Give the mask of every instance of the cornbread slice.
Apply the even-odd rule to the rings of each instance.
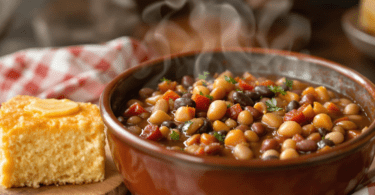
[[[89,103],[78,103],[68,100],[44,99],[28,96],[17,96],[2,104],[0,111],[0,184],[8,188],[26,186],[37,188],[40,184],[47,185],[53,184],[60,185],[69,183],[74,184],[79,184],[102,181],[104,178],[105,154],[104,146],[105,142],[104,125],[99,114],[99,110],[97,106]]]

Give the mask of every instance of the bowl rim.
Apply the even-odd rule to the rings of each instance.
[[[250,169],[254,171],[280,169],[288,169],[313,165],[317,163],[329,162],[343,158],[348,155],[357,151],[366,144],[375,140],[375,120],[373,120],[367,130],[356,138],[342,144],[333,148],[329,151],[304,155],[294,159],[280,160],[271,160],[265,161],[260,159],[244,161],[228,158],[208,156],[198,156],[182,152],[169,150],[164,146],[156,142],[143,139],[138,136],[126,131],[122,124],[116,118],[110,107],[110,98],[112,93],[118,82],[122,80],[136,71],[144,67],[152,66],[165,60],[170,59],[199,54],[203,52],[243,52],[263,54],[269,54],[295,58],[302,61],[314,63],[328,68],[338,72],[343,75],[358,83],[370,93],[373,99],[375,99],[375,85],[369,80],[356,71],[335,62],[318,57],[306,54],[288,51],[271,49],[235,47],[233,48],[218,48],[206,51],[199,50],[163,56],[158,58],[147,61],[125,71],[109,82],[103,91],[100,98],[100,112],[104,122],[107,127],[107,137],[109,131],[118,139],[135,149],[159,159],[169,161],[191,164],[201,166],[205,166],[216,167],[220,169],[224,168],[228,169],[232,168],[237,169]]]
[[[373,45],[375,46],[375,36],[372,35],[364,31],[360,28],[358,23],[359,17],[359,8],[358,6],[354,6],[345,12],[342,17],[341,22],[344,30],[350,35],[368,44]]]

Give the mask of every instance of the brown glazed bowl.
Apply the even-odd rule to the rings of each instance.
[[[132,194],[143,195],[165,195],[169,194],[182,195],[211,194],[215,195],[228,194],[275,194],[280,195],[301,194],[305,195],[312,194],[349,194],[359,184],[366,174],[374,157],[375,149],[374,145],[375,125],[372,121],[369,129],[356,138],[333,148],[330,152],[305,155],[295,159],[285,160],[271,160],[267,161],[257,160],[242,161],[219,157],[201,156],[194,156],[182,152],[169,150],[155,142],[142,139],[126,130],[116,117],[124,111],[126,102],[137,95],[139,90],[144,86],[156,88],[160,79],[164,77],[179,80],[185,75],[192,75],[197,76],[204,71],[215,72],[221,72],[228,69],[235,73],[248,71],[257,75],[274,75],[283,76],[325,86],[355,100],[364,109],[371,121],[375,119],[375,87],[370,81],[358,73],[339,64],[323,59],[299,53],[253,48],[233,48],[225,51],[217,50],[202,53],[198,52],[183,53],[152,60],[130,69],[121,74],[108,84],[102,94],[100,102],[101,115],[108,129],[107,136],[110,149],[115,163],[124,180],[125,184]]]

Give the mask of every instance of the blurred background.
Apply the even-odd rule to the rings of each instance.
[[[184,39],[197,40],[191,29],[187,29],[187,15],[199,5],[199,1],[173,0],[168,1],[146,0],[37,0],[30,1],[21,0],[0,0],[0,56],[31,47],[55,47],[87,43],[100,43],[121,36],[132,36],[142,40],[151,38],[147,33],[160,27],[154,27],[164,19],[173,20],[173,23],[163,24],[165,36],[175,36],[172,31],[184,30],[187,35]],[[344,0],[340,1],[328,0],[238,0],[218,0],[218,4],[229,3],[234,7],[242,19],[247,20],[243,26],[253,28],[257,25],[258,31],[269,31],[261,33],[268,35],[265,39],[276,39],[278,31],[285,30],[288,22],[294,22],[296,26],[293,30],[296,43],[286,46],[288,41],[279,40],[273,45],[268,41],[262,40],[254,30],[248,30],[243,33],[245,37],[240,37],[240,42],[247,42],[252,41],[252,43],[239,43],[244,46],[254,46],[271,47],[283,49],[298,50],[303,49],[310,41],[310,26],[313,31],[328,24],[323,16],[330,12],[339,12],[358,4],[358,0]],[[232,13],[223,14],[215,18],[210,16],[210,22],[220,22],[218,18],[222,17],[234,17]],[[181,49],[183,43],[172,43],[170,50]],[[258,41],[248,40],[246,36],[258,36]],[[191,44],[185,51],[199,46]],[[216,30],[212,30],[211,35],[220,36],[215,34]],[[164,47],[164,43],[157,43],[159,47]],[[218,29],[214,25],[211,29]],[[210,1],[201,0],[202,3]],[[267,19],[268,24],[264,24]],[[176,29],[177,24],[180,29]],[[182,40],[174,40],[177,42]]]
[[[93,44],[101,43],[122,36],[131,36],[153,47],[160,55],[197,49],[209,49],[215,47],[240,46],[274,48],[295,51],[312,54],[342,63],[351,64],[361,62],[374,64],[361,54],[350,44],[343,31],[341,24],[341,18],[345,11],[354,6],[358,6],[359,0],[214,0],[80,0],[0,0],[0,56],[28,48],[41,47],[56,47],[88,43]],[[366,71],[359,66],[359,71]],[[347,50],[351,50],[349,54]]]

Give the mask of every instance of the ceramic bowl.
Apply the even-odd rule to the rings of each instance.
[[[156,88],[158,81],[164,77],[177,80],[186,75],[192,75],[196,76],[204,71],[215,72],[220,72],[228,69],[235,73],[248,71],[256,75],[273,75],[284,76],[328,87],[353,99],[363,107],[372,122],[375,117],[375,89],[373,84],[367,79],[358,73],[339,64],[323,59],[303,54],[281,51],[252,48],[235,48],[224,51],[218,50],[203,53],[197,52],[182,53],[153,60],[127,70],[109,83],[103,92],[100,101],[101,114],[105,124],[108,128],[107,135],[109,146],[115,163],[124,180],[125,184],[132,194],[142,195],[191,194],[212,194],[216,195],[227,194],[286,194],[348,194],[358,185],[368,171],[374,156],[374,146],[375,124],[371,123],[368,130],[356,138],[333,148],[331,152],[305,155],[295,159],[285,160],[272,160],[268,161],[258,160],[243,161],[219,157],[195,156],[182,152],[169,150],[155,142],[142,139],[126,130],[117,118],[125,109],[126,102],[137,95],[139,90],[144,86]]]

